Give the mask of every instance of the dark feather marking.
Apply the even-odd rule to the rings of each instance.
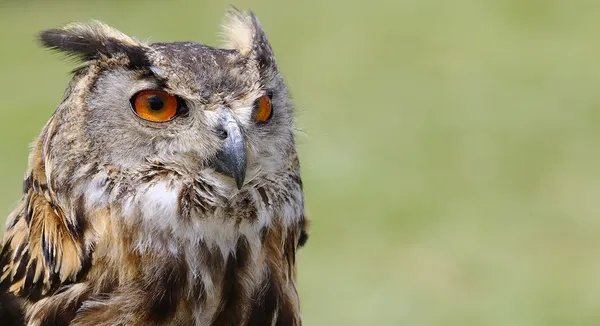
[[[20,257],[27,246],[27,243],[25,242],[21,242],[23,243],[20,243],[15,252],[15,257]],[[8,244],[7,242],[7,246],[8,248]]]
[[[267,227],[263,227],[260,231],[260,236],[261,242],[264,242],[268,233],[269,229]]]
[[[33,258],[31,261],[26,273],[24,285],[24,289],[28,289],[33,285],[34,281],[35,273],[37,266],[37,258]]]
[[[308,239],[309,235],[306,231],[302,230],[300,234],[300,236],[298,242],[298,248],[299,248],[303,247],[306,243]]]
[[[305,217],[304,216],[300,219],[299,223],[300,235],[298,241],[298,248],[299,248],[303,247],[306,243],[308,239],[309,235],[307,231],[306,230],[306,224],[307,222]]]
[[[69,229],[75,237],[79,238],[81,243],[83,240],[83,234],[87,226],[87,221],[85,217],[85,200],[84,196],[80,196],[76,202],[74,214],[75,214],[75,222],[73,226],[73,223],[68,222],[67,225]]]
[[[81,268],[76,275],[76,281],[80,280],[80,279],[88,273],[92,265],[92,254],[95,250],[93,243],[89,250],[86,250],[86,252],[82,252],[81,263]]]
[[[3,270],[5,266],[6,266],[11,263],[10,262],[12,254],[12,250],[10,248],[10,244],[12,240],[12,236],[8,238],[4,245],[1,252],[0,253],[0,275],[2,275]],[[5,277],[0,284],[0,293],[5,292],[8,288],[10,285],[10,281],[9,277]]]
[[[27,298],[32,301],[37,301],[41,299],[42,298],[43,290],[43,284],[41,281],[37,281],[39,282],[34,283],[32,287],[30,289],[28,293],[26,293]]]
[[[247,326],[254,326],[271,325],[272,322],[275,315],[279,300],[279,295],[272,279],[270,271],[268,275],[265,279],[264,284],[267,286],[258,291],[256,298],[255,304],[252,308],[249,320]]]
[[[34,180],[33,187],[36,192],[44,192],[48,190],[48,187],[46,183],[40,183],[36,180]]]
[[[50,289],[46,290],[43,294],[54,293],[60,286],[61,285],[60,276],[58,272],[51,269],[50,272],[50,277],[49,284],[51,285]]]
[[[24,179],[23,184],[23,193],[27,193],[30,189],[32,186],[32,176],[30,175],[26,178]]]
[[[268,199],[268,197],[264,188],[260,187],[258,187],[257,190],[259,193],[263,202],[264,202],[265,206],[269,206]]]
[[[288,265],[289,272],[290,274],[288,275],[293,275],[292,272],[293,266],[295,265],[296,259],[296,254],[297,250],[295,242],[293,239],[294,243],[292,243],[293,248],[294,248],[292,252],[291,251],[292,260]]]
[[[158,285],[154,282],[149,282],[146,286],[146,290],[145,291],[152,295],[153,300],[150,305],[150,313],[149,320],[156,324],[164,324],[169,318],[173,316],[177,308],[178,300],[181,295],[182,289],[186,288],[186,278],[188,271],[184,264],[180,262],[171,267],[167,267],[159,281],[161,284]]]
[[[287,260],[288,274],[291,277],[293,274],[293,268],[295,264],[296,245],[296,241],[295,237],[292,232],[288,236],[284,245],[283,258]]]
[[[52,248],[53,244],[46,241],[46,231],[47,230],[43,229],[41,235],[41,242],[42,252],[47,265],[51,267],[49,268],[52,270],[55,264],[55,258],[53,254],[52,253]]]
[[[150,61],[144,48],[127,44],[113,38],[104,36],[100,36],[91,31],[81,31],[75,32],[59,29],[51,29],[43,31],[39,34],[39,41],[46,47],[57,51],[64,52],[69,56],[78,58],[83,61],[96,60],[103,56],[113,58],[119,54],[124,55],[128,58],[131,66],[135,68],[143,68],[151,65]]]
[[[207,192],[206,186],[208,186],[201,182],[196,181],[195,184],[196,187],[202,192]]]
[[[27,273],[25,277],[25,282],[23,287],[23,291],[26,297],[30,300],[36,301],[41,298],[43,282],[40,280],[34,280],[38,262],[37,258],[33,258],[28,268]]]
[[[6,241],[0,252],[0,270],[1,272],[1,268],[5,266],[9,261],[11,256],[12,256],[12,251],[10,248],[10,243],[11,243],[13,239],[11,235]]]
[[[202,260],[202,265],[208,267],[219,274],[223,273],[224,265],[224,261],[220,253],[217,251],[210,250],[209,246],[203,241],[199,241],[198,244],[199,250],[197,251],[204,253],[201,258]],[[198,303],[203,304],[206,302],[206,290],[202,281],[199,277],[194,284],[194,293],[197,299],[196,299]]]
[[[250,205],[252,206],[249,206],[249,210],[248,210],[246,218],[250,221],[254,222],[255,221],[258,219],[258,213],[256,208],[254,205]]]
[[[20,326],[25,325],[24,321],[23,306],[22,299],[21,299],[10,293],[0,293],[0,321],[3,326]]]
[[[27,265],[30,259],[30,254],[26,251],[24,251],[22,255],[14,275],[11,280],[18,280],[22,279],[25,275]]]
[[[213,326],[228,325],[238,325],[241,323],[243,310],[242,308],[242,282],[240,273],[244,270],[247,265],[249,257],[249,243],[243,235],[238,241],[236,247],[235,254],[231,253],[228,258],[223,281],[221,309],[212,323]]]
[[[32,204],[31,206],[31,197],[29,196],[27,196],[26,200],[25,211],[25,215],[24,215],[27,225],[30,226],[30,224],[33,214],[33,210],[34,208]]]
[[[303,187],[303,183],[299,175],[295,173],[290,173],[289,176],[289,178],[299,185],[302,190]]]
[[[207,266],[216,271],[224,271],[225,265],[224,260],[222,256],[219,252],[215,250],[211,250],[208,245],[204,242],[200,240],[200,248],[199,252],[206,253],[203,254],[204,266]]]

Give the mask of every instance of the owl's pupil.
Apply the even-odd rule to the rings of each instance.
[[[151,95],[148,99],[148,107],[153,110],[157,111],[162,109],[164,105],[164,103],[160,96],[155,95]]]

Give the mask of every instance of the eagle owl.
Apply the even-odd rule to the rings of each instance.
[[[254,14],[232,9],[226,16],[224,28],[225,45],[222,49],[191,42],[145,44],[101,23],[73,24],[39,33],[42,45],[83,61],[83,65],[75,71],[64,98],[32,146],[21,201],[7,221],[0,258],[0,318],[3,324],[49,325],[301,325],[296,284],[296,251],[306,241],[308,224],[304,211],[304,198],[294,137],[293,107],[267,37]]]

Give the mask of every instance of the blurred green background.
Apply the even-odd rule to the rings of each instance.
[[[600,325],[600,53],[600,2],[577,0],[481,0],[265,1],[232,1],[238,8],[255,10],[268,34],[297,104],[301,157],[309,210],[314,222],[311,239],[300,255],[299,279],[305,325]],[[59,102],[74,65],[39,47],[33,39],[39,30],[74,21],[100,19],[129,34],[154,41],[191,40],[216,45],[218,28],[228,3],[193,1],[40,1],[0,1],[0,211],[5,217],[19,200],[22,176],[26,168],[27,148]]]

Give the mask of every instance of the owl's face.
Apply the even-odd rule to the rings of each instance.
[[[205,174],[214,175],[233,190],[267,174],[271,174],[290,166],[290,152],[294,150],[294,128],[291,102],[282,78],[278,72],[273,53],[264,33],[255,18],[229,28],[231,49],[220,49],[189,42],[157,43],[149,45],[131,44],[132,39],[120,40],[122,49],[115,45],[115,53],[99,54],[96,77],[85,92],[81,92],[78,115],[62,115],[60,124],[80,128],[86,142],[85,146],[73,146],[74,150],[83,147],[95,155],[101,165],[114,166],[126,173],[136,173],[156,164],[171,169],[185,177],[196,178]],[[70,154],[57,152],[57,156],[78,157],[77,153]],[[75,76],[73,89],[83,82]],[[127,38],[120,33],[117,38]]]

